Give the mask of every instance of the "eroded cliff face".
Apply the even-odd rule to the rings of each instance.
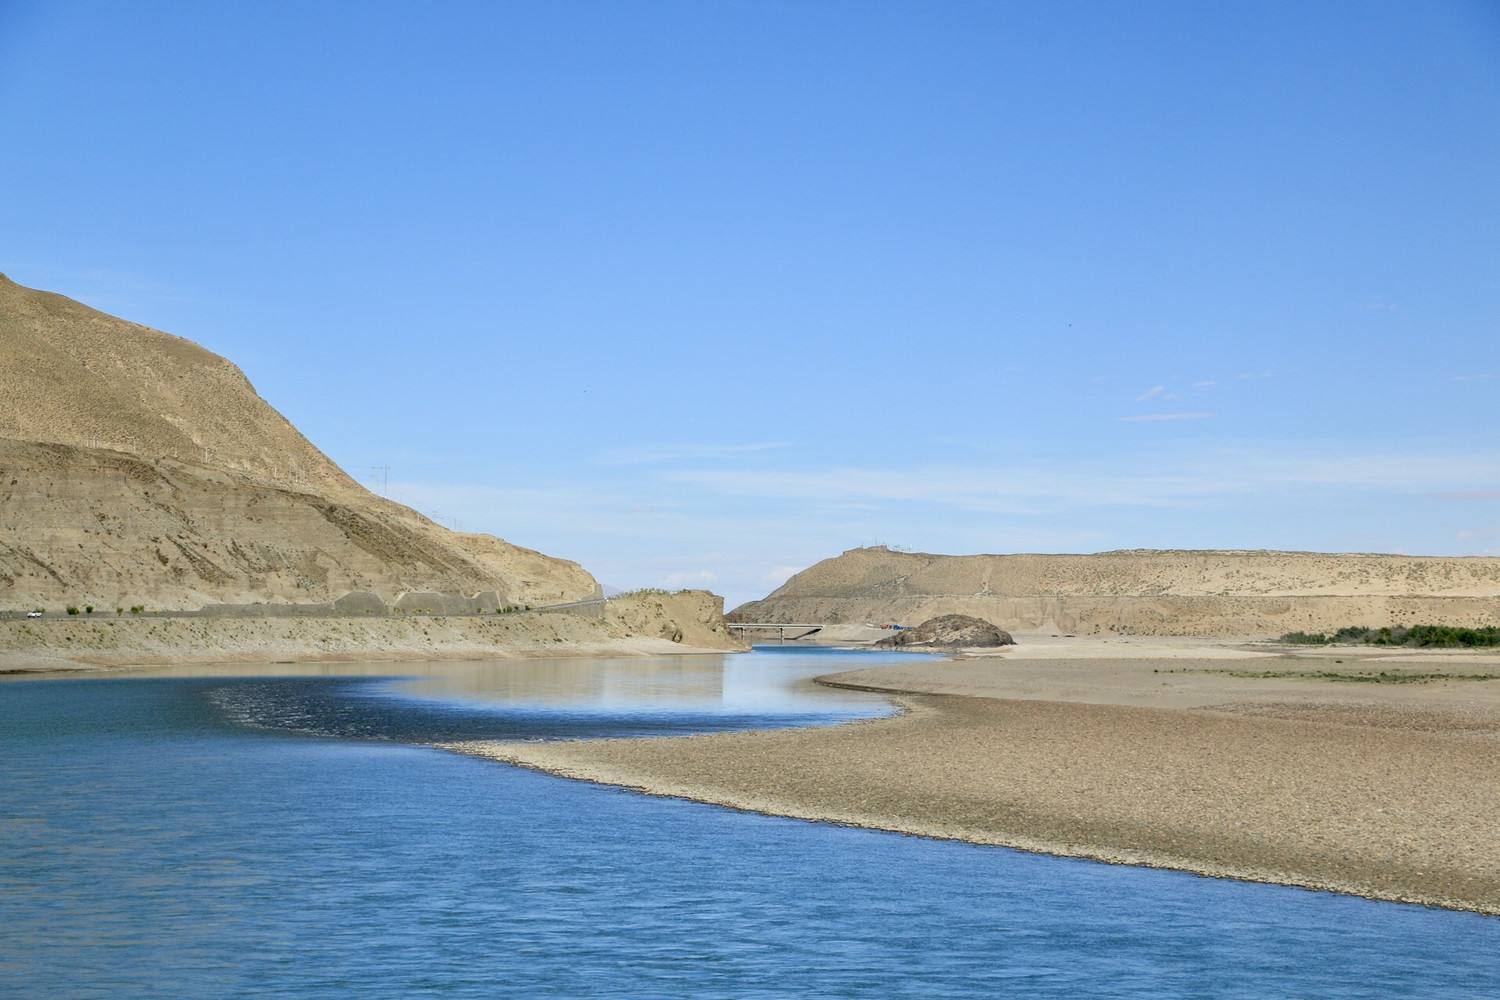
[[[742,639],[733,635],[726,629],[722,597],[703,590],[668,592],[647,590],[624,595],[608,602],[605,617],[613,628],[625,635],[664,639],[690,647],[741,650],[749,648]]]
[[[1012,630],[1050,630],[1089,634],[1269,636],[1295,630],[1329,630],[1347,625],[1440,624],[1500,624],[1500,559],[1481,557],[1428,557],[1252,551],[1176,551],[1132,550],[1086,555],[985,555],[957,556],[897,552],[880,547],[851,550],[799,573],[766,598],[734,609],[730,620],[834,622],[917,622],[942,614],[971,614]]]
[[[495,591],[506,603],[539,604],[583,599],[598,593],[597,583],[581,566],[487,536],[451,532],[410,509],[363,490],[266,402],[232,363],[188,341],[107,315],[60,296],[24,288],[0,275],[0,610],[63,603],[189,609],[212,603],[328,601],[352,590],[371,590],[389,601],[408,589],[464,593]]]

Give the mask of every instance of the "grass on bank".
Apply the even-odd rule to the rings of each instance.
[[[1500,672],[1430,672],[1387,670],[1312,670],[1278,669],[1254,670],[1244,669],[1212,670],[1190,667],[1179,668],[1153,669],[1153,674],[1195,674],[1261,680],[1299,680],[1373,684],[1420,684],[1448,681],[1482,682],[1500,680]]]
[[[1475,628],[1447,626],[1418,625],[1375,628],[1353,626],[1343,628],[1330,635],[1325,633],[1289,632],[1280,637],[1279,642],[1298,645],[1363,644],[1363,645],[1438,648],[1480,648],[1500,646],[1500,627],[1491,626]]]
[[[1265,670],[1260,671],[1235,670],[1222,672],[1231,677],[1257,679],[1298,679],[1350,683],[1401,684],[1418,684],[1442,681],[1487,681],[1500,680],[1500,673],[1487,672],[1471,673],[1416,672],[1396,671],[1352,671],[1348,672],[1326,671]]]

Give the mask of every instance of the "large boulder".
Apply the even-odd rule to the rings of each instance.
[[[1015,641],[1009,633],[989,622],[972,616],[953,614],[932,618],[911,629],[902,630],[877,642],[876,646],[888,648],[915,647],[992,647],[1013,645]]]

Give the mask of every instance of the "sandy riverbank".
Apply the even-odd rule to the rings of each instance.
[[[1343,649],[1316,656],[1245,650],[1232,657],[1217,643],[1213,655],[1119,656],[1093,656],[931,660],[836,675],[824,681],[886,691],[907,711],[897,717],[830,728],[645,740],[610,740],[540,744],[466,743],[449,748],[579,778],[749,810],[1101,860],[1302,886],[1500,914],[1500,681],[1457,678],[1500,673],[1500,656],[1382,655]],[[1383,672],[1450,676],[1417,684],[1329,679]]]
[[[194,664],[501,659],[511,657],[658,655],[733,651],[745,647],[723,627],[719,597],[700,591],[669,593],[646,592],[610,601],[600,616],[534,612],[502,615],[308,618],[103,618],[0,621],[0,674],[102,669],[152,664]]]

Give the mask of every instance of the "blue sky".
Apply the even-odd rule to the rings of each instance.
[[[1121,547],[1263,547],[1500,554],[1500,9],[1491,3],[320,3],[200,4],[0,0],[0,271],[202,343],[240,363],[262,394],[360,480],[389,465],[389,494],[449,523],[575,558],[613,585],[706,585],[738,601],[763,594],[795,569],[854,545],[880,542],[933,551],[1091,551]]]

